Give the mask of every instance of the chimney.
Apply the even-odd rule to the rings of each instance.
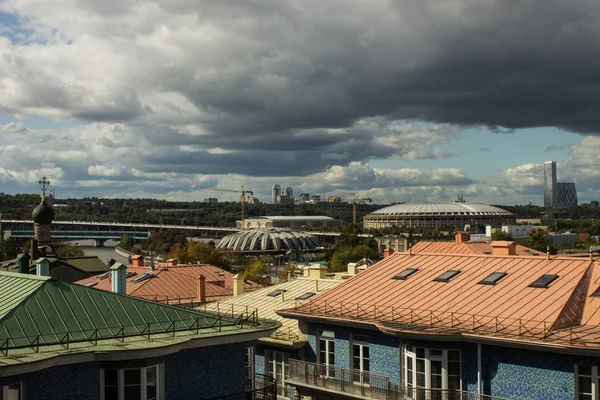
[[[131,265],[134,267],[144,267],[144,257],[141,255],[136,255],[131,257]]]
[[[467,232],[462,231],[458,231],[455,235],[455,241],[457,244],[461,244],[469,241],[470,239],[470,234]]]
[[[547,260],[550,260],[551,256],[550,258],[550,246],[547,246],[547,252],[546,250]]]
[[[495,256],[509,256],[516,255],[516,243],[512,241],[493,241],[491,244],[493,250],[492,253]]]
[[[319,281],[317,278],[315,281],[315,292],[318,293],[319,291]]]
[[[29,274],[30,262],[30,258],[29,254],[25,253],[18,258],[18,272],[24,274]]]
[[[324,265],[315,264],[313,265],[308,267],[308,277],[312,279],[326,279],[327,269],[328,268]]]
[[[177,265],[178,264],[178,260],[174,258],[172,258],[167,260],[167,265],[166,263],[167,268],[169,267],[173,267]]]
[[[206,278],[204,275],[200,275],[197,280],[197,300],[200,302],[205,303],[206,301]]]
[[[393,250],[388,246],[384,251],[384,258],[387,258],[393,254]]]
[[[355,275],[358,273],[357,270],[357,264],[359,263],[348,263],[347,266],[347,273],[350,275]]]
[[[233,297],[238,296],[244,293],[244,279],[241,273],[239,273],[233,276]]]
[[[31,240],[31,250],[30,255],[31,253],[31,260],[36,260],[41,257],[39,256],[38,243],[37,238],[36,240],[35,238]]]
[[[125,295],[126,293],[126,271],[127,267],[121,263],[114,263],[109,269],[109,273],[111,280],[111,290],[115,293]]]
[[[49,270],[50,266],[49,262],[46,258],[42,258],[37,259],[35,263],[37,264],[36,273],[39,276],[50,276],[50,272]]]
[[[281,293],[281,298],[282,302],[285,302],[285,290],[282,290]]]

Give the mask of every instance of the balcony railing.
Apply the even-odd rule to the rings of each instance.
[[[287,383],[293,386],[307,388],[313,391],[340,392],[344,393],[351,397],[363,397],[375,399],[406,400],[410,399],[417,400],[507,400],[503,398],[456,390],[428,389],[401,386],[390,381],[389,377],[372,373],[355,371],[347,369],[295,360],[289,360],[290,374]]]
[[[214,398],[213,400],[277,400],[277,382],[274,378],[260,374],[256,374],[255,377],[254,382],[246,382],[246,391],[222,397]]]

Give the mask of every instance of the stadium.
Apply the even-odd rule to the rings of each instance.
[[[464,229],[466,225],[474,226],[515,224],[515,218],[513,214],[500,208],[480,203],[447,202],[445,203],[403,203],[386,207],[369,214],[363,218],[363,227],[367,230],[374,230],[398,227],[411,228],[426,228],[443,229],[450,227]]]

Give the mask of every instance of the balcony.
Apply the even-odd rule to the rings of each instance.
[[[405,387],[391,382],[388,377],[371,373],[364,373],[336,367],[289,359],[290,374],[285,383],[295,386],[300,395],[316,396],[320,393],[327,393],[338,397],[358,399],[413,400],[508,400],[502,398],[474,393],[454,390],[429,389]]]
[[[248,381],[246,383],[246,390],[243,392],[212,399],[213,400],[277,400],[277,382],[274,378],[260,374],[255,374],[255,378],[253,383]]]

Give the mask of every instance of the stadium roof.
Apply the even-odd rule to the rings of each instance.
[[[368,215],[464,215],[468,216],[491,215],[510,216],[513,214],[498,207],[477,203],[447,202],[445,203],[405,203],[389,206],[375,211]]]
[[[217,248],[224,248],[239,251],[274,251],[297,250],[310,250],[321,246],[319,240],[314,236],[309,233],[293,231],[289,229],[281,228],[260,228],[256,229],[250,229],[242,231],[226,236],[218,243]]]

